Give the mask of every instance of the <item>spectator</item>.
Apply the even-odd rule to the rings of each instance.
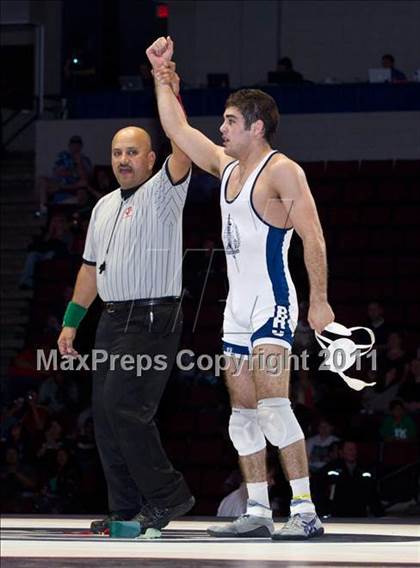
[[[54,203],[75,203],[75,192],[81,187],[87,187],[92,171],[92,165],[90,159],[82,153],[83,145],[82,137],[75,135],[70,138],[68,149],[59,153],[55,162],[53,170],[53,177],[41,177],[38,182],[38,186],[40,202],[40,209],[38,214],[45,215],[47,211],[47,206],[50,199]]]
[[[91,194],[97,200],[107,194],[114,189],[117,184],[113,175],[109,173],[107,169],[103,167],[95,167],[94,174],[92,184],[89,185],[88,190]]]
[[[402,373],[404,372],[406,364],[409,361],[403,344],[403,337],[401,333],[397,332],[393,332],[388,335],[385,352],[379,360],[379,365],[383,367],[386,370],[393,368]]]
[[[362,396],[362,404],[364,411],[369,413],[380,412],[385,412],[388,408],[391,401],[396,397],[401,385],[402,375],[395,367],[393,367],[383,373],[381,373],[377,379],[377,384],[371,389],[366,389]]]
[[[294,70],[292,60],[288,57],[284,57],[278,60],[275,75],[275,82],[279,84],[288,84],[299,83],[303,81],[303,77],[302,74]]]
[[[391,81],[396,82],[407,81],[407,76],[401,71],[394,68],[395,60],[393,54],[386,54],[382,56],[382,67],[386,69],[391,69]]]
[[[22,420],[22,424],[30,440],[31,447],[37,447],[41,443],[43,432],[48,420],[49,416],[48,410],[38,403],[38,396],[36,391],[29,391],[26,397],[26,411]]]
[[[236,517],[241,515],[245,513],[247,507],[247,503],[248,495],[246,484],[245,482],[241,482],[240,486],[236,489],[227,495],[221,502],[217,510],[217,517]]]
[[[341,445],[338,459],[327,464],[322,470],[324,489],[324,502],[320,505],[324,513],[328,512],[337,517],[366,517],[370,513],[376,516],[382,516],[383,508],[379,500],[376,488],[376,484],[372,473],[358,464],[358,447],[353,441],[344,441]]]
[[[14,448],[17,452],[19,461],[23,463],[28,463],[30,449],[25,433],[21,423],[17,422],[12,426],[8,435],[4,442],[4,447],[8,449],[9,448]]]
[[[382,423],[380,430],[382,438],[386,441],[412,441],[416,439],[416,426],[411,417],[406,414],[406,410],[402,401],[397,399],[390,402],[389,408],[390,414],[387,416]]]
[[[29,252],[26,258],[24,267],[20,282],[20,289],[32,289],[34,284],[34,273],[37,263],[45,260],[49,260],[53,258],[60,258],[68,256],[73,239],[68,220],[63,214],[56,214],[51,218],[48,229],[43,232],[40,237],[36,238],[32,244],[28,248]]]
[[[406,407],[412,412],[416,412],[420,411],[420,358],[414,358],[410,363],[408,368],[409,370],[407,379],[402,385],[398,393],[398,397],[404,401]]]
[[[37,457],[43,474],[47,476],[52,472],[55,464],[57,451],[63,447],[63,430],[61,425],[55,420],[51,420],[45,429],[43,439],[40,448],[37,453]]]
[[[78,392],[76,384],[69,377],[65,377],[62,372],[55,372],[53,375],[45,379],[41,385],[39,391],[39,403],[45,406],[51,414],[59,414],[65,411],[69,412],[75,410],[78,400]]]
[[[25,505],[24,501],[25,493],[31,494],[36,489],[36,479],[32,468],[22,465],[19,459],[17,448],[11,447],[6,450],[5,461],[4,465],[0,466],[0,492],[3,512],[11,512],[16,513],[21,512],[25,512]]]
[[[385,321],[384,314],[384,310],[383,305],[376,301],[373,301],[368,304],[367,311],[368,320],[366,324],[367,327],[371,328],[375,335],[376,344],[376,348],[380,349],[384,349],[388,338],[390,331]]]
[[[325,466],[328,461],[329,453],[329,447],[340,439],[337,436],[333,435],[333,426],[327,419],[321,419],[318,426],[318,434],[307,439],[306,446],[310,471],[311,473],[315,473],[321,470]]]
[[[246,485],[242,480],[238,488],[234,490],[226,496],[224,498],[219,505],[217,512],[217,517],[236,517],[245,513],[247,508],[248,493]],[[274,487],[275,484],[276,464],[267,463],[267,478],[269,489]],[[271,505],[275,504],[275,497],[272,497],[270,492],[270,499]],[[275,511],[277,507],[273,506],[273,511]]]

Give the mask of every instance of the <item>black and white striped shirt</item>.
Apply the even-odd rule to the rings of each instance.
[[[96,266],[97,286],[98,294],[103,301],[120,301],[181,295],[182,286],[182,215],[191,173],[174,185],[170,177],[167,159],[161,170],[143,184],[132,195],[123,199],[121,190],[117,189],[99,200],[94,209],[90,221],[82,260],[87,264]]]

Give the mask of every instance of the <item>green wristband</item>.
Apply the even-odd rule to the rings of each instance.
[[[78,328],[79,325],[87,312],[87,309],[80,305],[72,301],[70,301],[65,312],[63,320],[63,327],[69,327]]]

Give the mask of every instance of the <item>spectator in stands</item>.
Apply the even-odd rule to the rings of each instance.
[[[24,493],[34,491],[36,487],[36,477],[32,469],[28,466],[21,463],[19,457],[17,449],[13,447],[9,447],[6,451],[5,460],[4,464],[0,466],[0,493],[3,512],[11,512],[16,513],[21,512],[25,512],[23,496]]]
[[[56,455],[58,450],[64,447],[63,429],[60,423],[56,420],[50,420],[44,431],[41,445],[37,453],[37,457],[39,465],[44,475],[48,476],[53,471],[56,460]]]
[[[5,404],[1,407],[0,424],[0,437],[2,443],[6,441],[9,435],[11,430],[15,425],[19,423],[24,414],[24,403],[25,401],[23,397],[19,397],[11,403],[7,405]]]
[[[240,486],[223,498],[217,510],[217,517],[236,517],[245,513],[247,508],[248,493],[246,483],[241,481]],[[269,489],[274,487],[275,483],[276,468],[276,464],[268,462],[267,465],[267,478]],[[274,501],[270,494],[270,503]],[[277,509],[274,506],[273,511]]]
[[[47,229],[43,231],[40,237],[35,238],[33,242],[28,248],[29,253],[26,258],[24,267],[20,282],[20,289],[32,289],[34,285],[34,274],[35,268],[38,262],[55,258],[62,258],[68,256],[73,239],[68,220],[63,214],[57,214],[52,217]]]
[[[116,184],[112,175],[106,168],[102,167],[95,167],[92,183],[88,186],[88,190],[97,200],[107,194],[114,189]]]
[[[26,399],[25,406],[26,411],[23,417],[22,424],[30,440],[30,443],[33,448],[38,447],[42,440],[43,432],[49,418],[49,414],[47,409],[38,403],[38,396],[36,391],[33,390],[28,392],[25,398]]]
[[[75,410],[78,400],[78,392],[76,384],[69,377],[58,371],[53,374],[44,380],[39,389],[39,403],[45,406],[49,411],[51,415],[56,415],[61,413],[64,411],[70,412]]]
[[[318,434],[307,439],[306,444],[307,453],[310,472],[315,473],[321,470],[325,466],[328,461],[329,455],[329,448],[333,443],[338,441],[340,439],[333,434],[334,427],[327,419],[321,419],[318,425]]]
[[[322,470],[324,491],[324,502],[319,504],[324,513],[328,512],[325,509],[334,516],[341,517],[366,517],[369,513],[380,517],[383,513],[383,508],[379,500],[373,475],[370,471],[360,466],[358,462],[358,447],[353,441],[343,441],[340,447],[338,459],[327,464]]]
[[[386,69],[391,69],[391,81],[396,82],[407,81],[407,76],[401,71],[394,68],[395,60],[393,54],[386,54],[382,56],[382,67]]]
[[[48,202],[52,200],[53,203],[74,203],[76,200],[75,193],[79,188],[88,186],[90,178],[92,174],[92,165],[90,159],[82,153],[83,145],[82,137],[75,135],[70,138],[69,143],[68,150],[61,151],[58,155],[54,165],[52,177],[41,177],[38,181],[38,187],[40,202],[40,206],[39,215],[46,215]]]
[[[368,320],[366,326],[372,329],[375,335],[376,345],[374,346],[378,349],[384,349],[390,332],[390,330],[385,321],[384,314],[384,310],[383,305],[376,301],[372,301],[368,304],[367,311]]]
[[[54,504],[54,512],[61,513],[72,513],[81,509],[77,499],[79,481],[80,477],[78,468],[72,457],[66,449],[61,448],[57,450],[55,457],[55,464],[52,472],[47,482],[48,492],[51,500]]]
[[[376,412],[386,412],[389,407],[390,402],[396,397],[401,385],[402,377],[402,373],[394,367],[392,367],[385,372],[380,372],[377,377],[377,381],[376,386],[370,389],[366,389],[362,396],[362,404],[364,411],[369,413]]]
[[[390,414],[383,421],[380,430],[382,438],[386,441],[412,441],[416,439],[416,425],[410,416],[407,415],[405,407],[401,400],[396,399],[390,402],[389,409]]]
[[[2,442],[2,450],[10,448],[14,448],[18,454],[19,461],[23,463],[27,463],[30,456],[30,449],[28,445],[28,441],[21,423],[18,422],[12,426],[6,438]]]
[[[409,363],[408,370],[408,375],[398,392],[398,397],[404,401],[406,407],[412,412],[420,412],[420,358],[416,357]]]
[[[275,77],[277,84],[286,84],[299,83],[303,81],[303,75],[295,70],[294,69],[292,60],[288,57],[283,57],[278,60],[276,70]]]
[[[404,345],[403,335],[398,332],[393,332],[389,334],[386,345],[385,351],[381,357],[379,357],[379,367],[387,370],[391,368],[397,369],[400,373],[404,373],[408,361],[408,357]]]
[[[223,498],[217,510],[217,517],[236,517],[241,515],[245,513],[247,507],[247,503],[248,495],[246,484],[245,482],[241,482],[240,486],[236,489]]]

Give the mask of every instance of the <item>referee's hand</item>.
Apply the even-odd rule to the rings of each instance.
[[[76,328],[70,327],[63,327],[63,328],[57,342],[58,344],[59,351],[62,356],[67,356],[76,357],[80,354],[73,348],[73,342],[75,338],[76,334]]]

